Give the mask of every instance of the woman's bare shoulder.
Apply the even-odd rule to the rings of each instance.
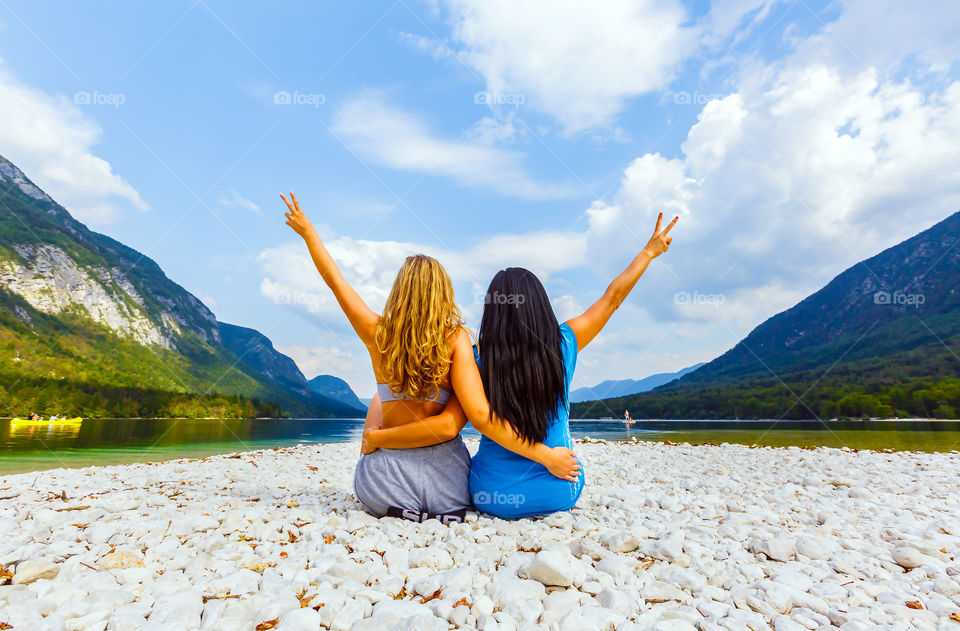
[[[449,337],[448,344],[452,353],[456,352],[457,350],[466,348],[468,350],[472,349],[473,341],[473,337],[469,329],[463,326],[459,326],[455,332]]]

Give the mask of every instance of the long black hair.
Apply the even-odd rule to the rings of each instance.
[[[488,288],[478,337],[481,379],[493,413],[510,423],[522,438],[531,442],[542,442],[546,436],[548,423],[567,402],[564,361],[562,352],[560,326],[542,283],[532,272],[523,268],[507,268],[496,273]]]

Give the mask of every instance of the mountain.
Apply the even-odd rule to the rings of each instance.
[[[676,372],[654,374],[642,379],[608,380],[591,387],[584,387],[571,391],[570,396],[571,402],[590,401],[645,392],[668,383],[697,369],[705,364],[701,362]]]
[[[960,408],[960,246],[960,211],[919,234],[845,270],[824,287],[791,308],[764,321],[733,348],[696,371],[648,393],[577,405],[576,415],[621,415],[624,409],[649,418],[814,418],[874,416],[914,416],[956,418]]]
[[[260,332],[250,328],[219,322],[218,326],[223,344],[243,361],[274,382],[302,396],[306,396],[311,393],[306,380],[294,361],[289,357],[277,351],[270,340]]]
[[[109,237],[89,230],[4,158],[0,156],[0,401],[9,415],[55,409],[85,416],[276,416],[283,413],[317,416],[340,416],[348,409],[337,402],[305,396],[260,370],[226,346],[217,319],[201,301],[167,277],[153,260]]]
[[[364,404],[345,381],[337,377],[330,375],[320,375],[307,382],[310,389],[316,393],[336,400],[353,408],[366,412],[367,404]]]
[[[346,382],[332,376],[327,377],[341,384],[338,388],[327,391],[313,387],[313,381],[308,382],[294,361],[274,348],[272,342],[264,335],[254,329],[218,322],[223,344],[247,364],[280,386],[317,406],[330,410],[339,416],[356,417],[359,411],[365,413],[365,407],[356,404],[343,396],[343,389],[356,399]]]

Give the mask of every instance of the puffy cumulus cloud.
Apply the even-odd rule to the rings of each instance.
[[[577,0],[451,0],[445,3],[450,15],[458,58],[483,76],[492,106],[511,96],[522,96],[525,104],[551,115],[570,133],[609,123],[631,96],[663,88],[673,77],[675,67],[689,52],[694,43],[692,31],[681,27],[688,17],[681,4],[672,0],[666,2],[615,0],[591,4],[588,11]]]
[[[957,34],[960,30],[960,12],[953,0],[920,0],[906,4],[895,0],[842,0],[836,4],[839,14],[829,27],[799,43],[795,59],[805,64],[828,63],[833,66],[858,69],[873,67],[885,70],[892,74],[901,71],[903,62],[915,63],[921,74],[946,72],[957,58]]]
[[[536,273],[545,282],[552,273],[581,266],[585,261],[586,244],[583,233],[543,231],[534,233],[497,235],[483,240],[470,248],[462,255],[451,253],[442,257],[454,260],[450,271],[461,278],[479,278],[485,287],[492,272],[507,267],[525,267]]]
[[[908,82],[881,81],[873,68],[850,74],[824,65],[786,67],[765,82],[746,85],[739,92],[706,105],[682,146],[683,156],[674,160],[650,153],[635,160],[627,169],[613,204],[596,203],[589,211],[589,259],[607,271],[626,253],[634,250],[639,237],[646,237],[657,210],[682,215],[669,261],[675,275],[661,275],[673,287],[692,292],[728,294],[778,283],[803,294],[815,289],[844,268],[906,238],[946,216],[960,204],[960,83],[950,83],[928,94]],[[775,298],[769,306],[787,306]],[[676,308],[660,313],[678,315]]]
[[[82,113],[79,108],[61,95],[51,95],[22,83],[4,68],[0,67],[0,144],[5,157],[21,168],[28,177],[83,222],[96,225],[108,224],[119,219],[124,209],[131,206],[142,211],[149,208],[136,189],[113,171],[109,162],[93,154],[91,147],[96,144],[102,132],[96,122]]]
[[[469,322],[477,325],[482,309],[482,300],[487,284],[495,271],[508,266],[527,267],[547,282],[552,274],[583,265],[586,242],[582,234],[541,232],[525,235],[500,235],[487,238],[464,250],[452,250],[409,242],[358,240],[343,236],[326,240],[325,244],[343,274],[368,305],[377,312],[382,309],[398,270],[407,256],[419,253],[431,255],[442,263],[454,282],[458,300]],[[311,317],[323,329],[343,331],[346,321],[335,299],[318,274],[306,248],[302,243],[294,242],[266,249],[259,254],[258,261],[264,276],[260,286],[261,294],[279,305],[292,308]]]
[[[474,295],[482,292],[496,264],[528,265],[544,276],[585,265],[611,278],[647,241],[658,211],[681,216],[670,253],[653,264],[627,304],[578,361],[577,385],[671,370],[720,355],[764,319],[791,306],[847,267],[923,230],[960,207],[960,88],[948,71],[957,58],[953,46],[960,16],[949,1],[904,7],[889,1],[845,0],[835,5],[837,18],[807,39],[793,42],[795,53],[773,63],[754,58],[739,62],[726,96],[705,104],[676,156],[647,153],[626,166],[618,192],[609,200],[597,201],[586,211],[587,231],[579,234],[501,235],[458,254],[401,243],[401,250],[433,252]],[[671,3],[601,3],[591,15],[569,21],[567,2],[552,3],[545,10],[532,1],[510,4],[449,0],[443,4],[455,26],[451,46],[436,44],[436,57],[455,57],[479,70],[490,92],[523,93],[527,104],[555,117],[568,133],[609,124],[632,95],[666,87],[676,64],[692,52],[676,50],[696,31],[700,47],[718,47],[763,21],[774,2],[728,0],[714,3],[708,15],[689,27],[682,9]],[[418,122],[399,113],[372,108],[373,133],[355,132],[354,142],[386,164],[425,171],[440,163],[440,172],[465,182],[487,185],[498,172],[489,163],[518,154],[489,153],[491,143],[508,141],[516,132],[513,119],[496,114],[467,133],[468,143],[483,150],[465,159]],[[590,297],[565,286],[555,294],[555,308],[566,318]],[[398,255],[367,279],[387,291],[401,259]],[[647,56],[633,54],[649,25],[658,25]],[[486,175],[469,181],[464,161],[475,160]],[[286,268],[317,277],[304,251],[299,264]],[[288,285],[289,276],[268,274],[264,282]],[[365,281],[360,271],[348,270],[348,278]],[[649,13],[648,25],[636,24],[637,16]],[[378,136],[387,137],[386,148],[375,147]],[[354,116],[352,126],[358,130],[365,117]],[[389,243],[369,247],[390,250]]]
[[[916,11],[903,16],[904,40],[893,37],[904,9],[889,6],[891,19],[877,19],[880,7],[860,2],[844,2],[840,17],[822,32],[798,43],[795,55],[767,65],[749,61],[735,78],[733,93],[704,106],[676,157],[645,153],[626,167],[619,190],[610,202],[597,202],[586,212],[589,223],[587,261],[605,274],[615,273],[651,229],[658,210],[681,216],[670,253],[651,267],[639,290],[645,293],[642,313],[616,318],[579,365],[591,376],[581,383],[653,372],[626,368],[630,359],[647,354],[658,329],[649,323],[671,327],[669,350],[684,360],[668,368],[716,357],[765,319],[793,305],[847,267],[921,231],[960,208],[960,85],[942,70],[957,58],[949,55],[960,15],[942,3],[930,3],[931,12]],[[899,42],[891,47],[878,44],[887,39]]]
[[[718,49],[732,38],[741,38],[766,17],[777,0],[722,0],[715,2],[708,13],[695,23],[679,0],[608,0],[590,5],[587,11],[579,0],[446,0],[443,4],[452,28],[451,43],[410,35],[404,36],[413,46],[439,60],[453,59],[472,68],[485,81],[485,102],[498,112],[528,106],[553,117],[568,135],[597,127],[607,128],[614,139],[624,134],[612,123],[631,97],[666,89],[682,63],[706,49]]]
[[[563,322],[577,316],[581,315],[584,311],[583,305],[571,294],[564,294],[551,300],[554,311],[559,321]]]
[[[333,315],[335,322],[346,322],[335,299],[317,272],[306,248],[302,243],[295,242],[264,250],[257,257],[265,276],[260,287],[262,295],[281,305],[287,305],[316,316],[325,322]],[[372,309],[379,311],[384,304],[397,272],[406,257],[419,252],[435,255],[435,250],[417,244],[388,241],[357,240],[347,237],[340,237],[324,243],[348,281]]]
[[[418,118],[404,111],[386,104],[379,94],[369,93],[347,102],[336,114],[332,130],[347,146],[369,160],[392,168],[451,178],[465,186],[486,187],[504,194],[529,199],[551,199],[568,197],[576,190],[570,186],[536,181],[526,170],[522,153],[494,147],[492,142],[510,137],[515,133],[510,124],[482,120],[459,137],[452,139],[439,137]]]

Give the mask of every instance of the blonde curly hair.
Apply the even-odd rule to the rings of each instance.
[[[394,396],[427,401],[436,397],[452,363],[449,341],[464,323],[461,313],[454,301],[454,293],[451,280],[441,264],[431,257],[421,254],[407,257],[398,273],[386,302],[376,333],[376,346],[381,355],[381,371]]]

